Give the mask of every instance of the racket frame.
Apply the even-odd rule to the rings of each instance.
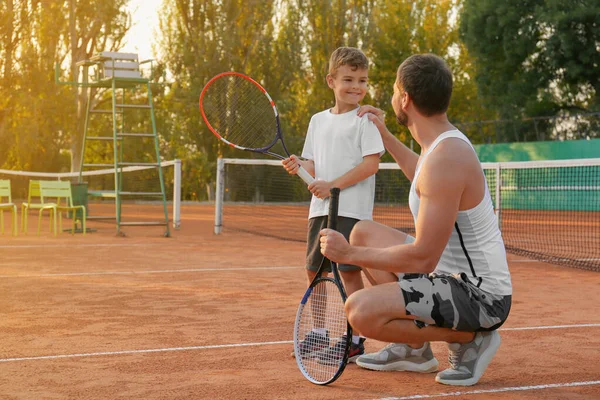
[[[302,312],[308,301],[316,285],[323,281],[330,281],[336,285],[345,304],[347,297],[336,263],[330,260],[333,278],[321,276],[324,270],[324,264],[325,256],[323,256],[321,263],[314,277],[304,295],[300,303],[297,313],[294,326],[294,347],[295,357],[298,367],[306,379],[315,384],[322,385],[330,384],[339,378],[347,365],[350,346],[352,339],[352,328],[346,320],[346,335],[347,339],[343,358],[339,367],[335,375],[324,381],[319,381],[310,376],[304,367],[302,362],[302,358],[298,353],[298,345],[302,339],[298,335]],[[330,200],[327,229],[337,230],[337,222],[340,188],[331,188],[329,202]]]
[[[288,157],[291,155],[287,148],[283,138],[278,110],[273,100],[266,90],[256,81],[250,77],[237,72],[230,71],[221,73],[210,79],[204,87],[200,95],[199,102],[200,111],[203,119],[209,129],[215,136],[228,145],[237,149],[269,155],[282,160],[288,158],[279,154],[268,151],[280,140],[284,150]],[[267,98],[273,109],[276,122],[276,133],[273,141],[266,146],[259,148],[251,148],[240,146],[231,142],[226,139],[212,126],[205,113],[203,105],[204,98],[209,87],[217,80],[229,76],[235,76],[247,80],[256,86]],[[315,179],[300,164],[297,173],[309,186]]]

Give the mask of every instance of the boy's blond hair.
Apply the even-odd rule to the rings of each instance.
[[[368,60],[364,53],[360,49],[352,47],[338,47],[331,55],[329,62],[329,75],[335,76],[339,68],[344,65],[349,65],[354,72],[358,69],[363,69],[368,70],[369,66]]]

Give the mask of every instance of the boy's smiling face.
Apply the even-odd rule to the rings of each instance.
[[[355,68],[355,70],[349,65],[340,66],[334,76],[328,74],[327,79],[329,87],[334,91],[337,109],[342,112],[356,108],[365,96],[367,92],[368,84],[368,69]]]

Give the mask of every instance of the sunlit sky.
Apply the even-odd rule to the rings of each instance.
[[[156,41],[156,37],[158,29],[158,13],[162,0],[130,0],[128,7],[132,14],[132,27],[126,36],[125,45],[120,51],[125,52],[137,53],[140,60],[153,58],[154,59],[158,58],[158,54],[153,53],[152,46]]]

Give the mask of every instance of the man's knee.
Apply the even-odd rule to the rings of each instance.
[[[370,221],[362,220],[364,221],[360,221],[354,226],[350,235],[350,244],[358,246],[362,246],[366,245],[369,237],[369,229]]]
[[[348,321],[353,328],[364,334],[363,330],[369,327],[367,321],[370,316],[366,306],[367,297],[365,294],[365,290],[361,290],[350,295],[345,304],[345,309]]]

